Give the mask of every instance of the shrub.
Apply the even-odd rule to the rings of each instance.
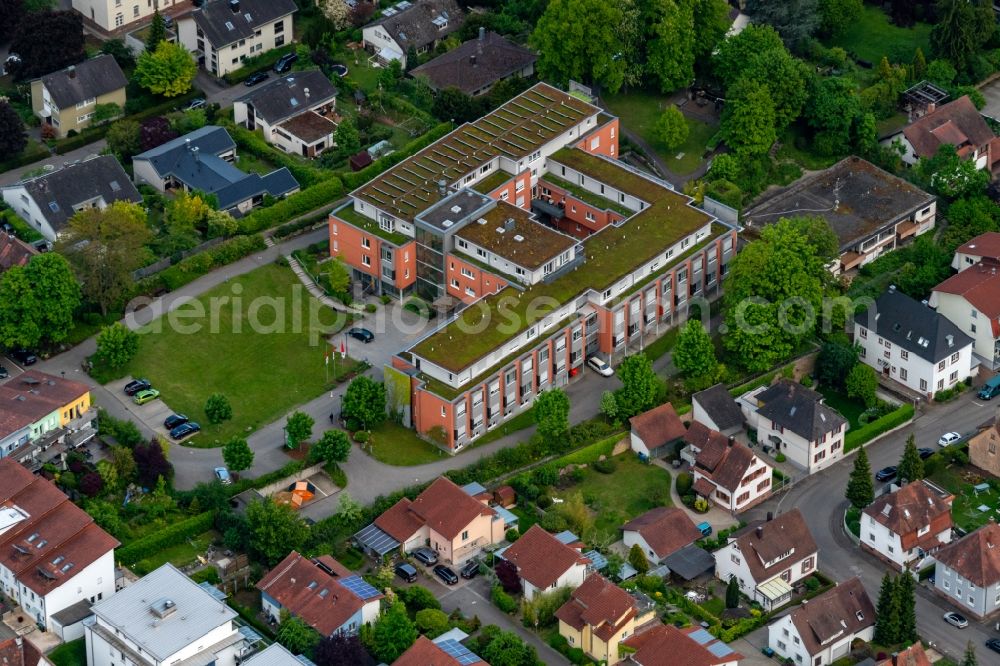
[[[505,536],[506,540],[513,543],[515,541],[519,538],[520,534],[517,528],[511,528],[506,531]]]
[[[787,459],[786,455],[780,452],[778,452],[775,456],[775,461],[779,463],[784,463]]]
[[[135,541],[121,548],[116,551],[116,559],[124,564],[129,565],[158,553],[167,548],[183,543],[192,537],[202,533],[212,528],[216,512],[208,511],[181,521],[173,523],[141,539]]]
[[[605,460],[601,460],[593,464],[593,469],[598,472],[604,474],[610,474],[614,472],[617,466],[614,460],[610,458],[606,458]]]
[[[912,404],[907,403],[883,417],[856,429],[848,431],[845,437],[844,450],[849,451],[872,440],[876,437],[905,423],[913,418],[914,409]]]
[[[693,474],[686,472],[679,473],[676,478],[676,488],[678,495],[683,496],[690,494],[691,489],[693,486]]]
[[[344,194],[344,184],[336,176],[327,176],[324,180],[291,195],[266,208],[259,208],[239,220],[239,231],[243,234],[252,234],[287,222],[298,216],[311,212],[325,205],[331,204]]]
[[[353,438],[356,442],[360,444],[367,443],[370,438],[369,432],[362,430],[360,430],[354,433]]]
[[[267,247],[262,236],[258,234],[229,239],[209,250],[193,255],[154,275],[140,281],[137,286],[137,294],[154,294],[162,290],[173,291],[189,283],[213,269],[235,261]]]
[[[377,311],[377,307],[375,304],[369,303],[367,304],[366,304],[364,309],[368,313],[373,313]]]
[[[553,501],[551,497],[547,495],[540,495],[536,500],[536,505],[542,509],[546,509],[552,505]]]
[[[517,609],[517,604],[513,597],[504,591],[500,585],[496,585],[492,587],[491,598],[494,604],[503,612],[507,614],[513,614]]]

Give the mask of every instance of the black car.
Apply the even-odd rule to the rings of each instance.
[[[439,577],[442,581],[448,585],[453,585],[457,583],[459,579],[457,575],[448,567],[440,563],[439,565],[435,566],[433,570],[434,574]]]
[[[471,579],[479,574],[480,566],[478,560],[470,560],[461,567],[460,572],[461,577],[467,579]]]
[[[416,581],[417,577],[417,570],[411,565],[406,563],[402,563],[395,566],[395,574],[397,575],[405,581],[411,583]]]
[[[411,552],[414,558],[423,564],[429,566],[435,564],[438,559],[437,553],[429,548],[423,547]]]
[[[137,393],[151,388],[151,383],[145,379],[136,379],[125,385],[124,390],[125,394],[129,396],[133,396]]]
[[[25,366],[32,365],[38,361],[37,356],[33,353],[25,349],[14,349],[9,352],[9,357]]]
[[[986,647],[992,651],[1000,653],[1000,639],[994,638],[988,639],[985,643]]]
[[[283,55],[275,64],[273,68],[274,72],[279,73],[283,73],[289,71],[294,63],[298,60],[298,55],[294,52]]]
[[[897,468],[894,466],[888,466],[878,471],[875,475],[875,479],[881,482],[885,481],[889,481],[895,478],[897,474]]]
[[[172,414],[165,419],[164,426],[168,431],[172,430],[183,424],[188,422],[190,420],[185,415],[179,414]]]
[[[9,373],[7,369],[2,365],[0,365],[0,379],[5,379],[9,377]]]
[[[251,87],[269,78],[269,74],[266,72],[260,71],[262,72],[256,72],[250,75],[245,81],[245,86]]]
[[[926,459],[930,457],[930,456],[934,454],[934,450],[927,447],[923,447],[918,449],[918,454],[921,459]]]
[[[348,335],[358,340],[367,344],[374,340],[374,334],[368,329],[358,327],[354,327],[348,330]]]
[[[200,425],[194,422],[188,421],[170,430],[170,435],[172,439],[177,440],[183,439],[200,431]]]

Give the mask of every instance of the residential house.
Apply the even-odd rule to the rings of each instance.
[[[744,656],[733,650],[725,643],[717,639],[700,626],[695,626],[679,629],[671,625],[657,625],[647,630],[629,637],[621,643],[628,651],[623,663],[638,666],[736,666]]]
[[[776,223],[791,212],[805,210],[826,220],[837,237],[840,257],[828,266],[835,275],[860,267],[893,250],[906,240],[934,229],[936,219],[936,198],[908,182],[858,157],[849,157],[824,170],[806,175],[788,186],[768,191],[740,216],[751,233],[758,233],[763,226]]]
[[[994,615],[1000,608],[1000,527],[994,522],[989,522],[976,530],[940,549],[936,555],[934,590],[958,607],[961,613],[981,619]]]
[[[461,45],[409,71],[411,76],[425,80],[432,89],[439,91],[448,88],[455,88],[468,95],[475,96],[486,94],[497,82],[514,77],[528,78],[534,74],[534,65],[537,58],[536,54],[496,33],[481,27],[477,38],[466,41]]]
[[[932,666],[931,662],[926,653],[921,642],[918,641],[909,647],[893,654],[887,658],[878,662],[875,666]]]
[[[407,70],[407,59],[414,54],[419,55],[426,52],[463,26],[465,16],[456,0],[404,0],[382,10],[382,16],[362,29],[363,45],[383,67],[392,61],[398,61],[403,69]]]
[[[968,454],[972,464],[993,476],[1000,476],[1000,455],[997,454],[1000,447],[1000,418],[994,418],[979,426],[978,430],[968,441]]]
[[[697,452],[692,470],[694,480],[693,489],[696,494],[733,513],[739,513],[767,499],[771,493],[772,467],[755,454],[748,446],[732,438],[714,432],[714,436],[709,436]]]
[[[704,536],[683,509],[676,507],[656,507],[630,521],[623,526],[623,535],[624,545],[629,549],[638,544],[651,564],[656,565],[665,564],[669,557],[700,540]]]
[[[0,275],[7,270],[15,266],[26,266],[32,257],[38,254],[38,250],[34,246],[24,242],[11,233],[0,230]]]
[[[70,131],[78,132],[90,126],[95,109],[100,104],[115,104],[123,109],[126,101],[126,86],[128,82],[116,60],[110,55],[103,54],[31,81],[32,110],[43,122],[52,125],[58,138],[66,137]]]
[[[331,118],[334,114],[337,91],[324,73],[318,70],[304,70],[285,75],[265,85],[254,88],[234,102],[234,120],[251,130],[260,129],[265,140],[288,153],[311,158],[317,156],[333,145],[333,134],[337,126]]]
[[[930,105],[926,114],[908,125],[901,132],[883,140],[883,144],[900,141],[904,149],[902,159],[905,164],[913,165],[921,158],[932,158],[943,144],[954,146],[959,156],[973,161],[977,169],[988,169],[991,173],[1000,156],[995,141],[996,137],[969,97],[966,95],[941,106]]]
[[[61,457],[67,447],[82,444],[97,434],[93,424],[97,412],[92,410],[89,387],[82,383],[29,369],[0,386],[0,458],[8,458],[33,470],[50,461],[62,465]]]
[[[281,619],[282,611],[286,611],[317,631],[322,636],[330,636],[337,633],[356,633],[362,625],[372,623],[377,619],[383,594],[327,554],[309,559],[293,551],[257,583],[256,588],[261,591],[261,603],[264,614],[277,621]]]
[[[733,436],[742,431],[745,425],[746,419],[737,402],[726,387],[720,383],[692,395],[692,410],[691,414],[693,421],[701,424],[711,430],[716,431],[726,436]]]
[[[193,3],[189,0],[158,0],[154,2],[138,0],[72,0],[71,7],[82,15],[86,24],[106,33],[120,34],[126,30],[137,29],[145,22],[149,20],[157,9],[165,16],[175,16],[189,10]]]
[[[725,583],[735,577],[743,594],[762,605],[767,612],[782,606],[790,601],[795,584],[814,573],[818,567],[818,549],[801,513],[797,508],[769,520],[753,522],[727,538],[727,544],[713,553],[716,565],[716,576]]]
[[[233,620],[238,614],[209,591],[195,583],[171,564],[167,563],[128,586],[112,597],[93,605],[94,619],[84,628],[89,666],[113,666],[124,662],[134,666],[158,666],[183,662],[193,664],[213,664],[217,666],[235,666],[244,639]]]
[[[524,598],[529,602],[537,595],[562,587],[576,588],[583,583],[587,572],[588,559],[581,554],[580,550],[564,543],[535,523],[520,538],[502,552],[502,558],[514,565],[522,582]]]
[[[40,663],[49,664],[48,660],[43,660],[42,653],[30,642],[25,640],[20,636],[0,640],[0,664],[7,666],[39,666]]]
[[[973,340],[972,352],[975,360],[993,370],[1000,368],[1000,263],[996,263],[991,259],[986,259],[965,268],[934,287],[928,304]]]
[[[929,398],[936,392],[951,388],[971,375],[973,364],[973,340],[942,314],[896,290],[893,285],[878,297],[874,305],[854,317],[854,341],[861,346],[860,360],[873,367],[885,378],[893,380],[916,392]]]
[[[781,380],[775,384],[752,390],[740,398],[740,404],[749,425],[757,430],[758,442],[772,446],[786,456],[788,460],[810,474],[832,465],[843,457],[843,443],[848,424],[847,420],[836,411],[824,404],[824,397],[819,393],[790,380]]]
[[[241,666],[307,666],[311,662],[304,661],[305,657],[300,658],[295,656],[279,643],[273,643],[263,650],[254,654],[247,659],[241,662]]]
[[[989,231],[977,236],[958,247],[950,266],[957,271],[962,271],[978,262],[989,261],[995,264],[1000,264],[1000,232]]]
[[[670,403],[666,403],[630,418],[630,439],[631,449],[641,455],[649,458],[666,456],[671,453],[671,445],[682,439],[686,431],[685,426]]]
[[[393,662],[392,666],[490,666],[461,643],[445,634],[433,640],[422,635],[399,657]]]
[[[848,655],[853,641],[858,640],[867,642],[872,639],[876,618],[875,608],[859,578],[854,577],[799,606],[771,623],[768,628],[768,645],[779,657],[790,660],[794,663],[812,666],[826,666]]]
[[[951,515],[952,495],[923,479],[909,483],[892,493],[881,495],[870,505],[863,510],[860,525],[861,546],[865,550],[877,556],[902,571],[908,568],[918,570],[925,564],[926,558],[933,555],[943,546],[951,541],[952,522]]]
[[[559,632],[567,641],[572,648],[582,649],[585,654],[598,661],[615,664],[621,660],[619,649],[621,642],[636,633],[637,628],[655,618],[655,610],[650,610],[641,615],[636,600],[627,592],[599,574],[592,574],[572,592],[569,600],[554,613],[559,621]]]
[[[134,176],[136,184],[147,184],[162,192],[178,189],[189,191],[195,190],[216,196],[219,209],[240,217],[262,203],[265,196],[280,198],[298,191],[299,185],[285,166],[263,176],[253,173],[245,173],[233,164],[236,158],[236,144],[224,128],[217,126],[206,126],[133,157]]]
[[[115,595],[115,572],[114,549],[120,544],[96,524],[91,516],[78,507],[50,481],[33,474],[9,458],[0,459],[0,591],[20,606],[22,614],[33,618],[42,629],[54,631],[53,616],[83,601],[99,602]]]
[[[176,23],[179,43],[192,52],[201,67],[218,78],[242,67],[244,60],[293,42],[292,17],[297,8],[294,0],[209,0],[193,11],[179,18]]]
[[[103,209],[115,201],[141,202],[142,198],[126,173],[115,157],[108,155],[92,157],[2,188],[3,199],[17,215],[51,242],[55,241],[75,213],[92,208]]]
[[[399,548],[404,552],[409,552],[419,547],[428,546],[437,552],[442,561],[459,564],[478,555],[486,547],[504,540],[505,527],[503,518],[484,501],[475,499],[446,477],[439,477],[413,500],[403,498],[377,518],[374,523],[355,535],[355,541],[368,552],[380,556]]]

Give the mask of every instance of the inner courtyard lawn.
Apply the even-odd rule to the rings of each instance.
[[[920,48],[926,57],[930,59],[930,40],[931,24],[917,23],[911,28],[900,27],[891,23],[887,14],[880,9],[866,4],[859,20],[852,23],[841,37],[828,42],[827,46],[838,46],[877,66],[883,56],[887,57],[891,63],[908,63],[912,61],[916,48]]]
[[[206,316],[182,319],[181,326],[171,326],[168,317],[162,317],[142,329],[139,351],[126,370],[129,375],[147,378],[161,393],[160,399],[174,412],[182,413],[201,424],[203,431],[184,444],[201,447],[220,446],[236,434],[244,435],[279,418],[296,406],[320,395],[333,385],[334,365],[324,365],[325,338],[344,327],[337,315],[310,296],[289,268],[271,264],[228,281],[197,298]],[[233,418],[216,426],[209,423],[204,412],[205,401],[212,393],[223,393],[232,405]],[[238,292],[240,301],[234,314],[233,294]],[[186,333],[195,324],[200,324],[200,331]],[[193,313],[193,304],[179,309]],[[213,308],[219,315],[210,318]],[[309,312],[319,313],[312,320]]]

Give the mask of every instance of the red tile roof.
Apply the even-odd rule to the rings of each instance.
[[[32,246],[25,243],[16,237],[0,231],[0,274],[13,266],[25,266],[30,260],[32,256],[38,254],[37,250]]]
[[[460,662],[448,654],[432,641],[424,636],[419,636],[412,646],[395,661],[391,666],[461,666]],[[481,660],[472,666],[490,666]]]
[[[288,556],[257,583],[256,587],[278,602],[281,606],[313,628],[323,636],[331,635],[340,629],[370,601],[378,602],[382,595],[365,600],[353,593],[338,580],[344,577],[343,571],[352,576],[350,571],[328,556],[322,560],[306,558],[293,550]],[[333,561],[333,567],[327,563],[326,559]]]
[[[893,493],[880,496],[862,512],[900,537],[903,550],[910,550],[918,544],[917,532],[924,527],[930,527],[928,535],[934,537],[952,526],[950,498],[942,498],[921,481],[917,481],[909,483]]]
[[[947,293],[962,296],[974,307],[991,320],[994,336],[1000,335],[997,324],[997,319],[1000,315],[1000,266],[992,262],[975,264],[952,276],[936,286],[933,291]]]
[[[624,590],[598,574],[591,574],[583,584],[571,592],[571,598],[555,612],[557,618],[578,630],[587,625],[603,640],[608,639],[637,614],[635,600]]]
[[[19,512],[24,517],[0,536],[0,561],[15,573],[21,583],[40,596],[44,596],[60,586],[120,544],[97,525],[89,515],[75,505],[49,481],[35,476],[11,459],[0,459],[0,510],[7,509]]]
[[[578,551],[563,543],[535,523],[516,542],[504,551],[503,558],[516,566],[520,577],[541,590],[545,590],[552,585],[573,566],[579,564],[586,564],[589,560]]]
[[[1000,261],[1000,232],[989,231],[979,235],[968,241],[957,249],[956,253],[995,259]]]
[[[935,556],[938,561],[954,570],[964,578],[981,587],[985,587],[1000,582],[1000,527],[995,522],[990,522],[940,550]]]
[[[623,530],[628,531],[635,531],[639,533],[660,559],[664,558],[699,539],[702,535],[685,511],[676,507],[657,507],[643,514],[624,525]]]
[[[374,520],[375,525],[401,543],[405,543],[409,539],[425,524],[422,519],[410,510],[412,501],[404,497]]]
[[[0,642],[0,665],[5,666],[36,666],[41,658],[39,651],[29,642],[20,637],[8,639]]]
[[[925,652],[921,642],[918,641],[911,646],[901,651],[897,654],[879,662],[876,666],[931,666],[931,663]]]
[[[972,149],[985,145],[994,138],[994,134],[967,95],[936,109],[904,128],[903,133],[909,143],[913,146],[914,152],[918,157],[933,157],[942,143],[954,145],[962,155],[965,147],[970,154]]]
[[[445,477],[439,477],[411,502],[404,498],[376,519],[374,524],[401,543],[407,540],[424,525],[448,539],[454,539],[479,516],[494,516],[496,512],[481,502],[470,496],[458,486]]]
[[[682,438],[685,434],[686,430],[683,423],[670,403],[666,403],[655,408],[630,418],[631,430],[639,436],[648,449],[656,449],[672,441]]]
[[[56,410],[75,401],[90,391],[89,387],[82,383],[47,374],[36,370],[28,370],[0,386],[0,413],[13,413],[25,418],[30,418],[32,424]],[[10,434],[0,430],[0,435]]]
[[[643,632],[633,635],[622,643],[636,651],[630,655],[631,661],[640,666],[716,666],[733,662],[743,658],[741,654],[734,652],[719,657],[689,635],[701,627],[693,627],[683,631],[671,625],[658,625]],[[714,641],[710,644],[722,642]]]
[[[727,439],[719,433],[719,437],[712,436],[696,458],[696,464],[701,474],[710,477],[714,484],[732,493],[737,491],[748,469],[754,464],[756,457],[748,446],[731,438]]]

